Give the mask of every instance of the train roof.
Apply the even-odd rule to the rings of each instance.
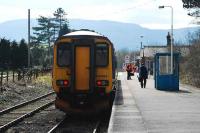
[[[88,31],[80,30],[81,31],[77,31],[73,32],[63,35],[64,37],[73,36],[93,36],[104,37],[104,36],[98,33],[92,31]]]
[[[56,42],[60,39],[67,37],[68,39],[68,37],[71,38],[79,38],[92,37],[103,38],[109,41],[112,47],[113,48],[114,48],[112,42],[105,36],[93,31],[85,29],[80,30],[76,31],[75,31],[64,35],[60,37],[56,40]]]

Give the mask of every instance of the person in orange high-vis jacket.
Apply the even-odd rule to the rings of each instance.
[[[128,64],[126,68],[127,74],[127,80],[131,80],[131,76],[132,68],[131,64]]]

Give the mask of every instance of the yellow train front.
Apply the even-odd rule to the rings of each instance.
[[[52,82],[53,88],[57,94],[56,98],[55,107],[66,112],[72,112],[99,111],[106,110],[110,109],[114,96],[114,87],[113,82],[115,78],[115,58],[113,45],[108,38],[95,32],[81,30],[79,31],[72,32],[61,37],[55,42],[54,47],[54,58],[52,78],[53,78]]]

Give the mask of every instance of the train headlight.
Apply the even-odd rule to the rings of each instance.
[[[59,86],[69,86],[69,80],[56,80],[56,85]]]
[[[108,86],[109,85],[109,81],[107,80],[97,80],[96,83],[97,86]]]

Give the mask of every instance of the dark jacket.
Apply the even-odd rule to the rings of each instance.
[[[143,65],[142,65],[139,70],[139,77],[147,79],[148,77],[148,73],[147,68]]]

